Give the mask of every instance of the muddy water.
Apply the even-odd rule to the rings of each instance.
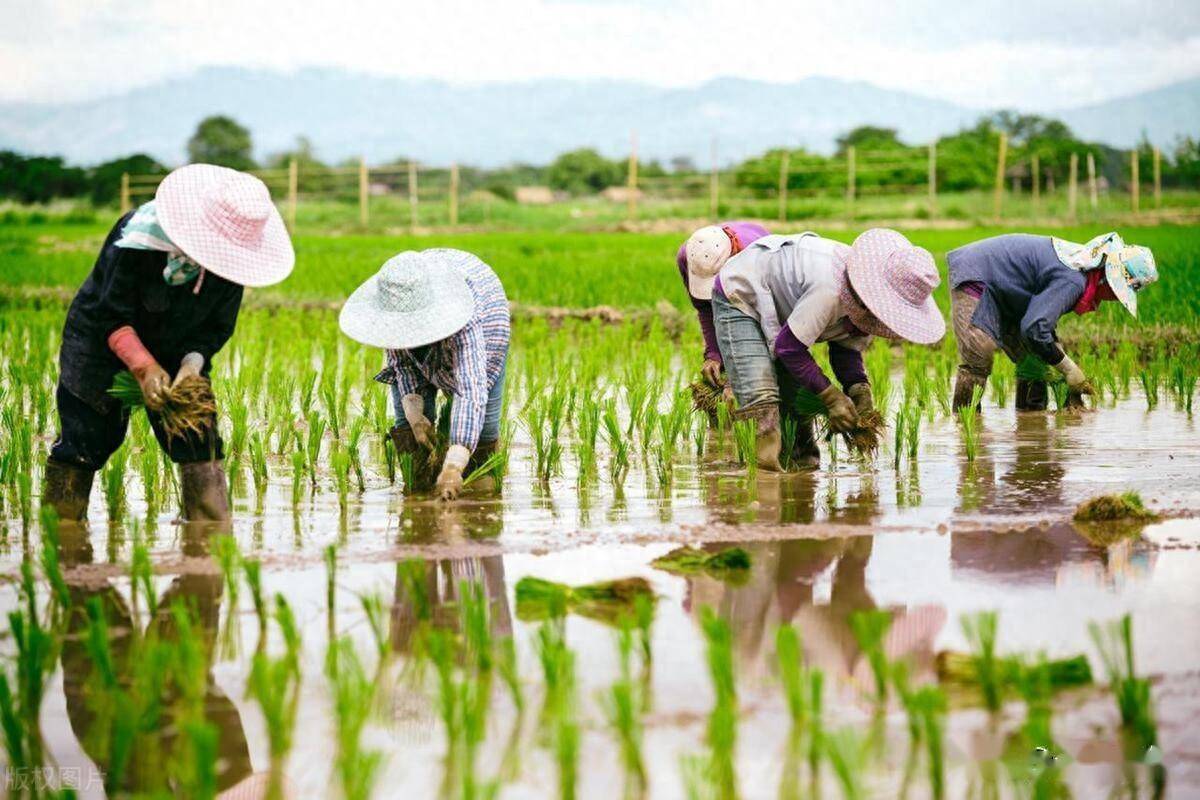
[[[530,625],[515,618],[513,587],[525,575],[577,583],[641,574],[661,597],[654,628],[653,701],[644,743],[653,797],[683,796],[679,759],[702,751],[711,691],[697,618],[701,606],[715,608],[733,627],[741,710],[737,772],[744,797],[776,797],[783,769],[788,719],[772,665],[775,628],[789,622],[799,627],[807,660],[827,674],[829,725],[871,726],[870,674],[846,622],[851,611],[883,607],[895,615],[887,653],[912,660],[919,679],[930,677],[936,651],[967,649],[957,620],[966,611],[998,609],[1002,650],[1063,656],[1092,652],[1086,624],[1133,613],[1138,669],[1153,676],[1170,797],[1198,796],[1200,786],[1200,590],[1200,441],[1193,421],[1166,406],[1148,413],[1138,397],[1081,417],[1017,414],[988,406],[979,455],[968,463],[953,422],[939,418],[923,423],[919,458],[894,469],[888,447],[873,466],[842,456],[814,474],[746,477],[733,461],[729,444],[713,434],[702,461],[680,458],[667,491],[637,457],[621,493],[604,479],[580,492],[569,453],[561,476],[542,486],[530,478],[530,443],[518,435],[502,498],[471,497],[452,507],[405,498],[377,479],[343,511],[334,493],[324,490],[293,513],[288,483],[273,484],[264,500],[239,499],[235,532],[244,550],[264,558],[264,590],[288,597],[305,631],[306,677],[289,776],[296,798],[329,795],[333,736],[321,667],[326,641],[324,545],[340,545],[338,631],[352,634],[367,653],[371,636],[357,595],[380,594],[391,608],[389,631],[396,659],[383,678],[386,711],[366,739],[388,757],[378,796],[433,796],[442,778],[443,733],[431,693],[404,676],[409,610],[395,580],[398,559],[425,558],[428,582],[441,602],[452,604],[459,579],[480,579],[488,590],[495,633],[514,633],[527,692],[535,712],[541,687]],[[223,603],[220,579],[200,545],[163,514],[151,527],[162,595],[192,597],[216,642],[208,708],[222,728],[223,785],[268,767],[264,722],[244,692],[256,627],[247,599],[234,615]],[[1122,762],[1116,745],[1114,700],[1105,691],[1091,688],[1058,696],[1054,729],[1074,798],[1105,796],[1142,774]],[[577,657],[584,722],[580,796],[611,797],[619,792],[619,761],[596,697],[618,674],[613,633],[600,623],[572,616],[566,632]],[[996,721],[969,707],[952,711],[948,728],[949,798],[996,791],[1017,797],[1029,778],[1023,757],[998,762],[1024,713],[1016,703]],[[502,797],[543,797],[555,794],[553,757],[537,743],[533,713],[519,723],[505,693],[497,691],[480,773],[490,777],[515,750],[521,764]],[[105,526],[102,501],[94,498],[90,536],[65,543],[79,602],[98,594],[118,610],[129,589],[117,562],[127,559],[129,530]],[[82,745],[87,661],[77,649],[66,648],[45,708],[45,731],[59,765],[92,766]],[[751,577],[738,587],[707,578],[684,579],[651,569],[647,562],[681,542],[741,542],[754,557]],[[1092,495],[1133,489],[1169,518],[1136,531],[1077,530],[1068,520],[1076,504]],[[890,748],[868,777],[872,796],[897,797],[907,750],[902,714],[893,707],[882,723]],[[21,556],[13,526],[5,564],[14,567]],[[921,766],[911,796],[929,796]],[[11,608],[14,594],[4,587],[0,608]],[[144,510],[132,485],[131,515]],[[827,775],[826,796],[839,796]]]

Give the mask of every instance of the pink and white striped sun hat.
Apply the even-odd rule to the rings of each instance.
[[[207,164],[192,164],[173,171],[164,178],[156,191],[155,206],[159,223],[171,241],[191,259],[218,276],[244,286],[259,287],[281,282],[294,268],[295,253],[287,230],[265,184],[257,177],[231,169]]]
[[[868,230],[857,237],[845,257],[848,278],[853,291],[874,317],[898,337],[920,344],[933,344],[945,335],[946,323],[931,294],[941,281],[934,259],[927,250],[913,245],[907,238],[894,230],[878,228]]]

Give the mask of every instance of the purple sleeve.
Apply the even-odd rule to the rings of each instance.
[[[829,349],[830,365],[837,379],[844,389],[859,383],[868,383],[861,352],[852,348],[848,348],[834,342],[829,342]]]
[[[832,384],[815,361],[807,347],[796,338],[788,325],[784,325],[781,331],[775,340],[775,355],[784,366],[797,380],[802,387],[818,394]]]
[[[682,245],[679,250],[677,256],[677,265],[688,297],[697,314],[698,319],[705,345],[704,359],[722,362],[717,343],[711,301],[699,299],[692,296],[688,287],[688,275],[686,259],[686,245]]]

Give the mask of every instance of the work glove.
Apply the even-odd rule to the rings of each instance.
[[[199,376],[205,362],[204,356],[197,352],[189,352],[182,360],[179,368],[174,379],[171,384],[172,389],[178,386],[186,378]]]
[[[417,443],[426,450],[432,451],[436,447],[433,424],[424,414],[424,399],[420,394],[412,393],[405,395],[402,399],[402,410]]]
[[[1082,406],[1082,395],[1095,395],[1094,387],[1083,372],[1070,357],[1064,354],[1062,360],[1053,366],[1062,374],[1066,381],[1069,389],[1068,399],[1073,395],[1078,402],[1078,406]]]
[[[860,382],[852,385],[846,389],[846,393],[853,402],[858,415],[862,416],[875,410],[870,385],[865,382]]]
[[[106,340],[110,349],[125,365],[138,382],[147,408],[157,410],[161,408],[165,399],[165,394],[170,384],[170,377],[144,345],[132,326],[125,325],[112,332]]]
[[[818,395],[828,410],[830,427],[834,432],[843,433],[852,431],[858,425],[858,414],[851,399],[837,387],[832,384]]]
[[[701,374],[704,380],[714,387],[719,387],[721,384],[721,374],[723,370],[723,363],[717,360],[706,358],[703,363],[701,369]]]
[[[448,450],[435,486],[435,496],[444,501],[456,500],[464,484],[463,473],[469,460],[470,452],[463,445],[452,445]]]

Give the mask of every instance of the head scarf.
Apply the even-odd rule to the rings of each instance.
[[[155,207],[155,201],[151,200],[138,208],[123,227],[116,246],[131,249],[150,250],[168,253],[166,266],[163,271],[164,281],[169,285],[175,286],[188,284],[197,278],[203,271],[203,267],[184,254],[170,239],[159,224]],[[200,286],[198,282],[195,291],[199,292]]]

